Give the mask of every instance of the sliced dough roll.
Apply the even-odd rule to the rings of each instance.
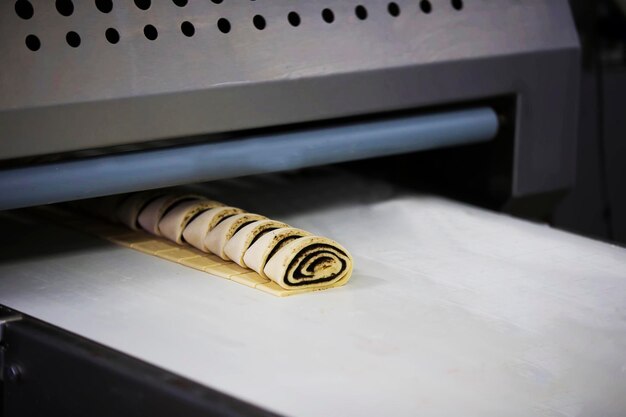
[[[183,232],[189,223],[194,217],[207,210],[222,206],[224,204],[211,200],[193,200],[181,202],[173,207],[170,211],[166,213],[160,221],[158,227],[163,236],[179,244],[183,243]]]
[[[204,244],[209,251],[225,260],[229,260],[229,258],[224,251],[224,249],[229,240],[242,228],[251,223],[261,220],[266,220],[267,218],[258,214],[244,213],[232,216],[224,220],[207,233]]]
[[[279,250],[288,243],[298,238],[311,235],[310,233],[300,229],[288,227],[274,230],[264,234],[249,246],[244,255],[243,261],[247,267],[255,271],[264,278],[268,278],[263,271],[268,260]]]
[[[233,261],[244,268],[247,267],[244,261],[244,255],[248,249],[254,242],[265,234],[273,230],[289,227],[287,224],[272,220],[260,220],[247,225],[238,230],[226,244],[224,248],[225,254]]]
[[[187,200],[191,201],[196,200],[204,199],[204,197],[200,195],[190,194],[167,194],[154,199],[147,204],[139,214],[137,221],[142,229],[154,235],[160,236],[159,223],[168,210],[177,204]]]
[[[267,262],[264,268],[264,272],[267,277],[285,289],[327,287],[349,279],[352,272],[353,264],[352,258],[346,249],[331,239],[315,236],[306,236],[294,240],[288,243],[276,252]]]
[[[160,190],[153,190],[149,191],[141,192],[129,195],[117,208],[117,220],[134,230],[139,230],[140,226],[138,220],[139,215],[149,202],[164,195],[166,191]]]
[[[223,207],[219,207],[208,210],[191,220],[183,232],[183,237],[186,242],[195,247],[205,252],[209,252],[205,245],[205,239],[207,235],[214,227],[227,218],[235,215],[244,213],[244,211],[238,208],[225,206]]]

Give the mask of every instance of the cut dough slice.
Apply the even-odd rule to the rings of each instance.
[[[264,268],[264,272],[267,277],[285,289],[305,288],[310,289],[332,286],[348,280],[352,272],[353,264],[352,258],[346,249],[331,239],[315,236],[306,236],[294,240],[288,243],[276,252],[267,262]]]
[[[121,203],[117,210],[117,220],[134,230],[139,230],[140,226],[138,220],[139,215],[149,202],[165,194],[165,191],[161,190],[151,190],[153,191],[148,191],[131,194]]]
[[[159,223],[168,210],[178,203],[188,200],[195,200],[206,199],[203,196],[194,194],[167,194],[152,200],[142,209],[138,216],[137,221],[142,229],[154,235],[160,236]]]
[[[207,210],[218,207],[223,206],[223,204],[212,200],[193,200],[181,202],[173,207],[170,211],[166,213],[160,221],[158,226],[159,230],[163,236],[179,244],[183,243],[183,232],[189,223],[194,217]]]
[[[265,217],[257,214],[247,213],[243,213],[232,216],[224,220],[216,226],[207,234],[204,243],[205,246],[209,251],[225,260],[230,260],[224,251],[225,246],[235,233],[245,226],[253,222],[268,219]]]
[[[238,208],[225,206],[226,207],[219,207],[208,210],[189,222],[183,233],[184,240],[191,245],[205,252],[209,252],[204,243],[207,235],[215,226],[225,219],[234,215],[244,213],[244,211]]]
[[[244,268],[247,267],[244,261],[244,254],[252,244],[264,234],[277,229],[289,227],[287,224],[271,220],[260,220],[247,225],[237,231],[227,243],[224,248],[225,254],[233,261]]]
[[[253,243],[250,246],[246,251],[243,257],[243,261],[247,267],[255,271],[264,278],[268,278],[265,274],[263,270],[268,260],[281,248],[293,240],[302,237],[311,235],[310,233],[300,229],[290,227],[273,230],[264,234]]]

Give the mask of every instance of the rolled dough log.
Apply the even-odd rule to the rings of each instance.
[[[237,214],[245,213],[244,211],[238,208],[225,206],[223,207],[219,207],[208,210],[189,222],[183,233],[184,240],[191,245],[205,252],[209,252],[205,245],[205,239],[208,233],[218,224],[227,218]]]
[[[190,201],[204,199],[204,196],[193,194],[166,194],[150,201],[140,212],[137,221],[143,230],[160,237],[159,223],[168,210],[178,203],[188,200]]]
[[[214,258],[197,256],[194,252],[179,248],[172,248],[170,244],[157,239],[140,243],[134,242],[130,247],[150,253],[156,253],[155,248],[164,253],[163,258],[174,259],[181,250],[188,257],[181,260],[198,258],[210,264],[202,266],[205,270],[221,276],[220,272],[231,278],[274,294],[284,294],[288,290],[297,293],[304,291],[334,287],[344,284],[350,277],[353,267],[352,257],[341,245],[330,239],[313,235],[303,230],[290,227],[285,223],[268,219],[262,215],[245,212],[238,208],[226,206],[197,194],[191,194],[172,189],[143,192],[129,195],[122,199],[96,200],[80,205],[85,209],[105,216],[112,206],[117,206],[116,214],[119,221],[136,230],[140,227],[152,234],[164,237],[179,244],[186,242],[205,252],[210,252],[226,261],[234,261],[239,267],[228,262],[215,266]],[[259,276],[242,268],[254,270]],[[214,270],[205,269],[212,265]]]
[[[238,230],[226,244],[224,248],[224,251],[228,258],[244,268],[247,267],[244,261],[244,254],[252,244],[266,233],[277,229],[289,227],[287,224],[272,220],[260,220],[247,225]]]
[[[148,203],[154,199],[165,195],[165,191],[157,190],[152,191],[148,191],[131,194],[121,203],[117,210],[117,220],[134,230],[139,230],[140,226],[137,221],[140,213]]]
[[[255,271],[264,278],[268,278],[263,270],[266,264],[268,259],[289,242],[298,238],[311,235],[310,233],[300,229],[290,227],[273,230],[264,234],[248,248],[244,255],[243,260],[247,267]]]
[[[193,200],[189,201],[184,201],[177,204],[168,212],[166,213],[160,221],[158,227],[162,235],[170,240],[174,241],[179,244],[183,243],[183,232],[189,223],[193,218],[201,213],[213,208],[223,206],[223,204],[212,200]]]
[[[209,251],[225,260],[229,260],[229,258],[224,251],[224,249],[229,240],[234,236],[237,231],[249,224],[261,220],[266,220],[267,218],[258,214],[244,213],[232,216],[224,220],[216,226],[207,234],[204,243],[205,246]]]
[[[285,289],[305,288],[310,289],[338,285],[341,281],[349,279],[353,266],[352,258],[346,249],[331,239],[315,236],[306,236],[291,241],[277,251],[267,262],[264,268],[264,272],[267,277]]]

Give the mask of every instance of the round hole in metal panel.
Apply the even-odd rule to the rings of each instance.
[[[330,24],[331,23],[333,22],[335,18],[332,10],[328,8],[327,8],[322,11],[322,17],[325,22]]]
[[[186,0],[173,0],[173,2],[176,6],[181,7],[183,7],[187,5],[188,1]]]
[[[254,25],[256,29],[261,30],[265,29],[266,25],[266,23],[265,18],[261,15],[255,15],[253,18],[253,25]]]
[[[432,11],[432,5],[429,0],[421,0],[420,3],[420,9],[421,9],[423,13],[428,14]]]
[[[134,0],[135,6],[142,10],[148,10],[151,6],[151,0]]]
[[[221,4],[223,0],[210,0],[215,4]]]
[[[112,0],[95,0],[95,3],[96,7],[100,12],[105,13],[109,13],[112,11],[113,5]]]
[[[195,28],[193,24],[192,23],[188,21],[184,21],[181,25],[181,31],[184,35],[188,37],[192,37],[195,33]]]
[[[298,13],[293,11],[288,14],[288,21],[292,26],[296,27],[300,25],[301,21],[301,19]]]
[[[25,43],[28,49],[32,51],[37,51],[41,48],[41,43],[39,39],[36,35],[30,34],[25,38]]]
[[[355,9],[355,13],[358,19],[363,20],[367,19],[368,13],[366,8],[362,5],[358,5]]]
[[[120,38],[119,32],[114,28],[108,28],[105,32],[105,37],[109,43],[113,44],[117,44],[119,42]]]
[[[154,26],[150,24],[144,26],[144,34],[147,39],[152,41],[156,40],[158,36],[158,32],[155,26]]]
[[[31,3],[27,0],[17,0],[14,7],[16,13],[21,19],[27,20],[33,17],[34,13],[34,9]]]
[[[58,13],[64,16],[68,16],[72,15],[74,10],[74,6],[72,0],[56,0],[55,4],[56,10],[57,8]]]
[[[81,39],[79,34],[73,31],[71,31],[66,34],[66,41],[68,45],[74,48],[77,48],[81,43]]]
[[[228,20],[224,18],[220,18],[217,22],[218,29],[223,33],[229,33],[231,29],[231,25],[229,21]]]
[[[400,14],[400,8],[397,3],[393,2],[390,2],[387,8],[390,15],[394,17],[398,17]]]
[[[456,10],[462,10],[463,6],[463,0],[453,0],[451,1],[452,7]]]

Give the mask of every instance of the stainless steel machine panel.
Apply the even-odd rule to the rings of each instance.
[[[516,95],[518,106],[513,194],[518,195],[564,187],[572,182],[578,70],[578,43],[566,0],[404,0],[393,2],[373,1],[233,1],[218,3],[207,1],[70,1],[23,0],[0,2],[0,154],[0,160],[186,136],[222,132],[462,102],[504,95]]]

